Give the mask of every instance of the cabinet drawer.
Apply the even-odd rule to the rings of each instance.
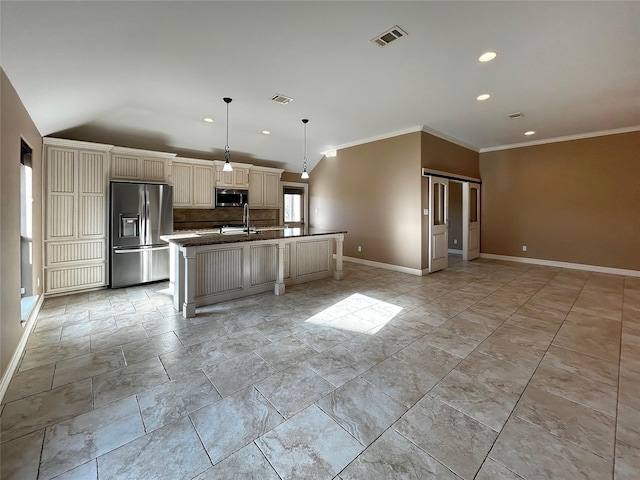
[[[58,242],[47,242],[46,247],[46,265],[50,267],[55,267],[65,265],[71,263],[83,263],[95,261],[105,261],[105,240],[96,240],[94,241]]]
[[[71,267],[57,268],[51,268],[46,270],[46,293],[58,293],[77,290],[87,288],[97,287],[106,285],[106,265],[103,263],[95,264]]]

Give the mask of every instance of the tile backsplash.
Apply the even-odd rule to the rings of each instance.
[[[207,228],[212,228],[226,225],[237,224],[241,224],[243,216],[243,209],[238,207],[220,207],[213,209],[186,209],[176,208],[173,210],[174,224],[174,230],[183,230]],[[250,209],[250,216],[251,224],[258,226],[274,226],[280,224],[279,213],[279,209]]]

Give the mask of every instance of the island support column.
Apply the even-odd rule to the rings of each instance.
[[[340,235],[336,237],[336,264],[334,274],[334,280],[341,280],[344,278],[343,265],[343,252],[344,234],[340,234]]]
[[[274,295],[285,295],[284,271],[284,267],[285,245],[283,242],[278,242],[277,247],[277,263],[276,282],[274,288]]]
[[[196,247],[186,247],[181,249],[184,259],[184,293],[183,316],[185,318],[195,317],[196,313],[195,297],[196,277]]]

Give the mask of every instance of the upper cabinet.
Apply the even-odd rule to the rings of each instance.
[[[224,163],[223,161],[214,161],[215,169],[215,186],[219,188],[232,188],[249,189],[249,172],[253,165],[232,163],[233,170],[229,172],[223,171]]]
[[[111,151],[111,178],[116,179],[124,179],[142,181],[148,181],[163,182],[167,181],[169,174],[169,163],[170,159],[174,158],[176,154],[149,151],[120,147],[114,147]]]
[[[215,208],[214,199],[215,171],[213,162],[201,160],[184,158],[176,158],[171,163],[170,167],[171,171],[170,176],[170,180],[173,185],[173,203],[174,207],[183,208]]]
[[[283,170],[265,167],[261,167],[253,166],[250,171],[249,176],[249,205],[253,208],[259,207],[268,208],[280,208],[280,178]]]

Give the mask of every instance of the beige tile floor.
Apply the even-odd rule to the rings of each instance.
[[[598,479],[640,479],[640,279],[487,260],[456,261],[444,272],[418,277],[347,263],[344,281],[325,280],[289,288],[281,298],[269,293],[200,309],[196,317],[186,320],[173,312],[166,283],[48,298],[1,407],[1,479],[296,479]]]

